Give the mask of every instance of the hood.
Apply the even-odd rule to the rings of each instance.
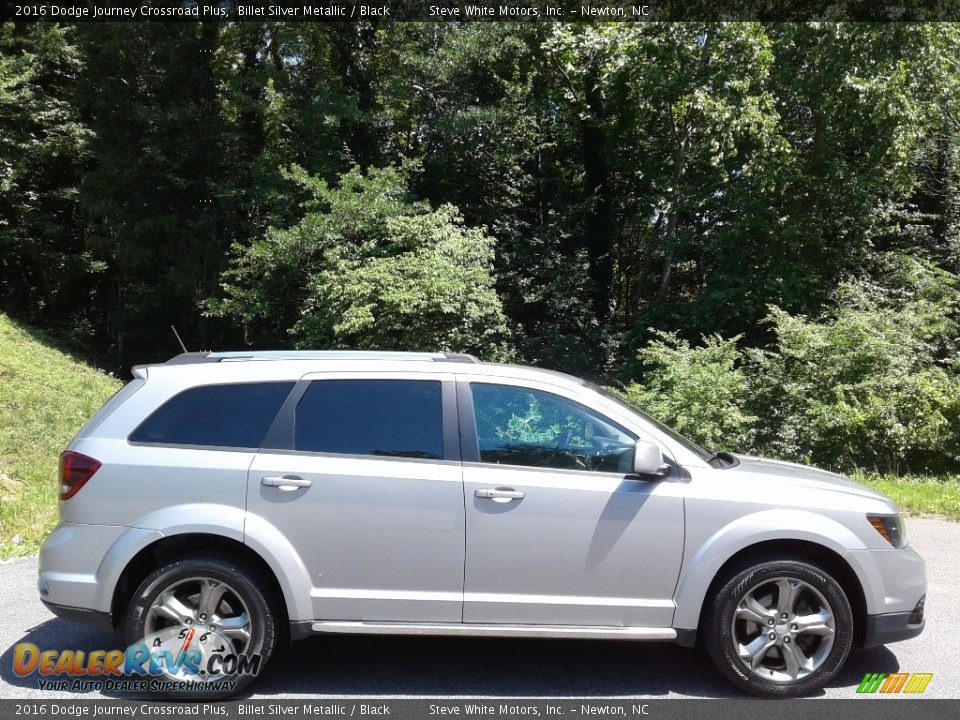
[[[839,474],[802,464],[745,455],[735,454],[740,463],[728,471],[736,473],[748,473],[762,475],[770,481],[786,485],[807,488],[814,488],[881,500],[896,508],[895,503],[886,495]]]

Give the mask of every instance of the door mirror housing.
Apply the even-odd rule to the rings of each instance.
[[[670,466],[664,463],[662,452],[656,444],[643,440],[636,440],[633,463],[633,472],[638,475],[651,476],[662,478],[667,476],[670,471]]]

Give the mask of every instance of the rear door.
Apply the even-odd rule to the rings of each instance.
[[[307,375],[289,399],[264,448],[256,455],[249,474],[248,511],[261,516],[278,528],[294,546],[312,577],[312,602],[316,620],[424,622],[461,622],[464,552],[464,508],[453,376],[440,373],[397,372],[388,374],[355,372]]]

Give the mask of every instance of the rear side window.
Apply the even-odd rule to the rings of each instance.
[[[296,409],[295,450],[345,454],[434,459],[443,459],[441,385],[440,381],[398,380],[325,380],[312,382]]]
[[[294,386],[294,382],[271,382],[215,385],[191,388],[173,397],[148,417],[128,438],[131,442],[248,448],[259,448],[267,431],[284,401]]]

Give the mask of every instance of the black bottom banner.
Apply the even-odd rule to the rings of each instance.
[[[117,700],[78,701],[48,700],[0,700],[0,718],[217,718],[223,720],[287,717],[298,720],[332,718],[423,720],[434,718],[492,718],[499,720],[522,718],[627,718],[661,720],[769,719],[773,713],[777,720],[809,720],[812,716],[841,720],[877,720],[952,719],[960,717],[960,700],[915,699],[874,697],[845,700],[766,700],[746,699],[724,700],[646,699],[631,700],[577,699],[399,699],[379,698],[332,700],[291,699],[266,701],[172,702]]]

